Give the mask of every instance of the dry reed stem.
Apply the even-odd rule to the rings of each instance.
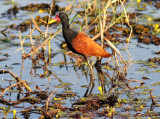
[[[10,71],[6,70],[0,70],[0,74],[9,73],[11,76],[15,78],[17,82],[23,82],[23,80],[17,76],[17,75]],[[28,85],[24,83],[23,84],[23,85],[26,89],[27,90],[30,92],[32,91]]]
[[[42,42],[41,45],[35,48],[35,51],[37,51],[42,47],[48,44],[49,40],[50,40],[54,37],[60,32],[62,31],[58,30],[56,33],[49,38]],[[28,53],[28,55],[30,55],[34,52],[30,51],[32,52]]]
[[[43,33],[40,29],[33,17],[31,16],[33,24],[37,30],[38,31],[39,31],[41,35]]]
[[[50,97],[55,93],[56,89],[51,93],[50,94],[47,99],[46,104],[46,110],[48,110],[48,105]]]
[[[33,31],[34,33],[35,27],[32,29],[31,28],[31,24],[30,27],[30,33],[29,37],[30,35],[31,47],[31,51],[33,51],[34,52],[32,56],[34,58],[36,53],[38,52],[36,51],[35,48],[33,44],[32,35]]]
[[[26,83],[23,83],[28,81],[21,81],[19,82],[18,82],[10,86],[4,90],[1,94],[1,98],[4,102],[13,103],[15,104],[20,102],[20,100],[26,99],[24,98],[23,98],[17,101],[8,101],[3,98],[3,94],[12,87],[18,84],[22,83],[24,85]]]
[[[141,85],[145,84],[145,82],[137,80],[128,80],[128,82],[126,84],[127,87],[132,90],[137,89],[137,87],[134,87],[134,88],[130,86],[129,85],[130,82],[140,82],[142,84],[139,86],[143,86]]]
[[[72,8],[74,3],[75,3],[76,0],[75,0],[70,3],[72,4],[70,4],[66,7],[65,8],[64,12],[65,10],[65,12],[73,10],[70,8]]]
[[[107,38],[103,38],[107,41],[107,44],[119,55],[125,64],[126,65],[127,64],[119,51]]]
[[[22,42],[21,37],[21,33],[19,29],[19,37],[21,46],[22,47],[18,49],[14,52],[17,52],[21,49],[24,56],[25,52],[23,48],[23,44],[25,40],[25,37]]]
[[[152,105],[155,105],[156,103],[153,96],[152,95],[152,91],[150,91],[150,96],[152,100]]]
[[[127,23],[130,28],[130,32],[129,39],[131,38],[131,35],[133,31],[132,27],[129,22],[129,18],[127,14],[126,9],[124,5],[124,1],[123,3],[122,0],[120,0],[120,2],[124,9],[125,17],[127,19]],[[127,44],[126,49],[127,49],[129,42],[127,42]]]

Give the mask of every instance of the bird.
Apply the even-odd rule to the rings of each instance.
[[[88,36],[85,34],[81,32],[79,32],[73,29],[70,29],[69,23],[69,19],[67,14],[64,12],[59,12],[53,20],[52,18],[49,22],[49,24],[57,21],[61,22],[62,26],[62,30],[63,36],[67,45],[68,49],[72,51],[74,53],[76,53],[83,56],[87,61],[88,62],[87,56],[88,58],[88,56],[92,56],[99,57],[100,56],[104,58],[107,58],[111,56],[111,54],[104,50],[103,47],[98,44]]]

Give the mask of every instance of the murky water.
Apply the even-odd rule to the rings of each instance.
[[[59,48],[58,44],[62,42],[56,39],[64,40],[61,33],[55,38],[51,40],[52,53],[61,52],[54,56],[51,60],[52,64],[48,66],[48,69],[58,77],[61,81],[56,78],[55,76],[51,75],[44,78],[39,78],[40,74],[43,74],[45,69],[41,68],[35,70],[31,67],[33,67],[32,60],[26,59],[22,64],[22,51],[15,52],[20,48],[20,45],[14,45],[20,42],[18,36],[18,30],[9,30],[6,34],[9,36],[14,35],[18,38],[12,39],[8,42],[0,41],[0,52],[3,54],[0,54],[0,58],[8,58],[4,61],[0,61],[1,70],[4,69],[14,72],[17,75],[23,80],[25,80],[30,84],[30,88],[34,90],[34,86],[38,85],[40,89],[45,90],[51,92],[55,90],[56,86],[62,85],[62,82],[69,83],[65,88],[57,88],[57,92],[62,93],[62,92],[71,90],[77,94],[73,99],[68,98],[65,102],[64,106],[70,107],[74,101],[80,97],[83,97],[87,89],[82,86],[88,86],[90,81],[89,76],[86,77],[83,73],[81,69],[75,70],[73,67],[74,64],[70,64],[61,68],[58,66],[51,65],[56,63],[63,62],[64,60],[63,50]],[[149,85],[159,81],[160,77],[159,73],[154,71],[160,68],[151,68],[142,64],[133,63],[129,68],[127,72],[127,79],[133,79],[145,82],[144,86],[149,86],[148,90],[149,89],[153,89],[152,95],[159,96],[159,85],[155,86]],[[131,42],[128,47],[130,55],[133,61],[144,60],[151,58],[157,57],[159,56],[153,53],[160,50],[160,46],[151,45],[153,44],[147,45],[142,43],[138,43],[136,39],[131,39]],[[14,16],[10,18],[6,17],[0,16],[2,23],[0,23],[0,28],[1,32],[5,27],[4,26],[12,24],[18,24],[26,19],[30,19],[31,16],[36,17],[39,12],[28,13],[28,11],[19,11],[16,19]],[[119,96],[119,99],[138,98],[145,98],[149,101],[146,102],[147,107],[143,112],[147,111],[151,104],[151,99],[148,98],[150,94],[144,95],[138,94],[139,92],[143,92],[144,89],[139,89],[135,90],[130,90],[130,96],[124,93]],[[10,106],[10,110],[16,109],[17,113],[17,118],[24,118],[20,111],[30,107],[32,104],[25,102],[14,106]],[[50,4],[52,0],[14,0],[18,6],[23,6],[27,5],[31,3],[46,3]],[[8,74],[1,74],[1,78],[0,83],[0,87],[7,88],[10,82],[8,80],[14,79]],[[4,4],[11,1],[1,0],[0,2],[1,5],[0,10],[2,14],[14,5],[11,4]],[[157,18],[160,17],[159,11],[152,7],[147,7],[147,10],[141,12],[144,14],[150,15],[152,11],[156,11],[152,15]],[[94,68],[95,76],[96,76],[95,83],[95,87],[92,94],[96,94],[99,93],[98,88],[100,84],[97,74],[96,70]],[[13,92],[10,96],[5,96],[7,100],[16,99],[17,94],[15,91],[15,96]],[[60,7],[64,7],[70,3],[70,1],[62,2],[56,2]],[[126,51],[120,50],[126,61],[128,57]],[[34,113],[30,114],[30,118],[37,118],[41,115]],[[105,85],[107,92],[111,88],[111,84],[107,84],[107,80]],[[119,49],[125,48],[126,44],[121,44],[116,47]],[[66,55],[67,61],[71,63],[71,59],[76,60]],[[28,29],[26,32],[21,33],[22,36],[30,34]],[[43,61],[39,61],[39,67],[45,65]],[[120,113],[124,113],[124,110],[120,108],[116,110]],[[7,118],[13,118],[13,113],[9,113]],[[24,47],[25,51],[28,52],[30,51],[30,47]],[[8,106],[0,102],[0,107],[8,107]],[[0,113],[0,117],[5,117],[3,112],[1,109]],[[148,80],[143,80],[142,77],[145,76],[151,79]],[[159,112],[160,108],[158,107],[154,108],[154,112],[155,111]],[[132,87],[140,84],[131,83]],[[0,34],[1,39],[6,37],[2,34]],[[106,62],[110,59],[103,59],[102,62]],[[40,103],[35,105],[39,106],[45,106]],[[31,41],[28,39],[24,41],[28,43]],[[140,71],[141,67],[145,69],[145,71]],[[44,13],[40,16],[44,16],[48,13]],[[109,49],[105,49],[109,52],[112,51]],[[112,78],[112,71],[109,71]],[[4,56],[4,54],[8,54],[8,57]],[[133,112],[134,115],[137,112],[133,111]],[[31,75],[31,70],[34,75]],[[108,72],[107,71],[103,69],[104,72]],[[35,35],[39,33],[35,32]],[[160,99],[158,97],[158,102]],[[42,29],[45,27],[41,27]],[[121,88],[118,89],[121,90]]]

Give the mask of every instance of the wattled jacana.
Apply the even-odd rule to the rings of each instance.
[[[57,14],[55,18],[51,20],[52,22],[59,21],[61,22],[62,26],[62,28],[63,36],[66,42],[69,49],[70,50],[75,53],[82,55],[87,61],[89,63],[86,57],[87,56],[96,56],[96,57],[100,56],[106,58],[110,57],[111,55],[111,54],[107,52],[98,44],[89,37],[83,33],[75,31],[76,30],[70,29],[69,25],[69,21],[68,16],[66,13],[62,12],[58,13],[60,14]]]

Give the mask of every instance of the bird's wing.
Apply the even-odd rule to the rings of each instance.
[[[106,54],[106,51],[98,44],[89,37],[86,35],[82,33],[79,33],[72,41],[72,46],[78,53],[90,56],[102,56]]]

